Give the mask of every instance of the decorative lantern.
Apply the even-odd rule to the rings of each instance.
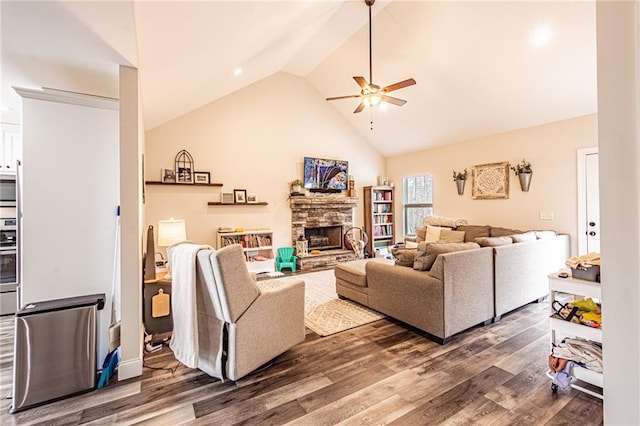
[[[302,234],[296,242],[296,254],[298,257],[302,257],[308,255],[308,242]]]

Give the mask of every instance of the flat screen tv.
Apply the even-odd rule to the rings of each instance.
[[[337,193],[348,188],[348,161],[327,159],[308,157],[304,157],[304,188],[312,192],[316,192]]]

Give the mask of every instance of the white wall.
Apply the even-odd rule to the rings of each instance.
[[[551,229],[572,235],[572,252],[576,253],[577,229],[577,170],[576,149],[597,146],[597,115],[589,115],[441,147],[387,159],[387,172],[391,180],[395,181],[397,189],[396,209],[402,210],[402,177],[428,173],[434,175],[434,211],[436,215],[445,216],[466,217],[471,224],[485,224],[523,229]],[[521,192],[518,178],[510,171],[509,199],[473,200],[471,170],[474,165],[507,161],[514,165],[524,158],[532,163],[533,175],[529,192]],[[452,170],[461,171],[466,168],[469,172],[464,195],[459,196],[452,178]],[[539,211],[553,211],[553,220],[539,220]],[[402,223],[396,225],[396,235],[403,235]]]
[[[289,182],[302,176],[303,156],[315,156],[349,161],[349,171],[355,178],[358,197],[362,199],[362,187],[375,183],[376,177],[384,171],[384,160],[304,79],[285,73],[278,73],[244,89],[147,132],[146,137],[146,180],[160,180],[160,168],[174,168],[174,157],[182,148],[193,154],[196,171],[211,171],[212,181],[223,183],[223,188],[204,187],[146,186],[146,223],[157,228],[158,221],[172,217],[186,220],[188,238],[195,242],[215,245],[216,229],[220,226],[253,228],[266,227],[274,229],[274,242],[276,246],[291,245],[291,211],[288,204]],[[206,206],[220,192],[232,192],[236,188],[257,194],[260,201],[267,201],[269,206]],[[355,213],[356,224],[363,225],[362,201]]]
[[[640,267],[640,66],[640,9],[637,2],[614,2],[598,1],[597,8],[599,147],[602,273],[604,382],[605,390],[604,423],[608,425],[640,425]]]
[[[98,354],[100,363],[108,351],[106,341],[106,330],[110,322],[110,297],[112,286],[116,210],[119,203],[119,150],[117,102],[111,102],[110,107],[96,107],[23,97],[22,109],[23,155],[22,182],[21,273],[22,305],[33,302],[100,293],[104,293],[107,299],[104,310],[99,311]],[[79,100],[92,98],[87,96],[76,96]]]
[[[143,360],[143,333],[141,321],[142,315],[142,246],[143,209],[142,198],[142,156],[144,140],[141,107],[139,100],[138,69],[120,66],[120,196],[121,212],[120,269],[121,285],[119,291],[121,330],[121,361],[118,370],[118,379],[122,380],[141,375]]]

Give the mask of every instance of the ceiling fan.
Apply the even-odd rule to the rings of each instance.
[[[416,84],[416,81],[412,78],[389,85],[381,88],[380,86],[373,83],[372,74],[372,15],[371,8],[376,0],[365,0],[366,5],[369,7],[369,71],[370,76],[368,84],[364,77],[360,76],[353,76],[354,79],[361,89],[360,95],[352,95],[326,98],[327,101],[342,99],[356,98],[360,98],[360,103],[353,113],[359,113],[367,106],[371,107],[377,105],[381,102],[385,102],[399,106],[403,105],[408,101],[387,95],[387,93],[409,86]]]

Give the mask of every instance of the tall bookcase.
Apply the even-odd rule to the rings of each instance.
[[[389,186],[368,186],[364,188],[364,198],[365,230],[369,238],[367,245],[367,252],[374,256],[376,248],[385,248],[394,244],[394,188]]]
[[[272,231],[268,229],[262,229],[258,230],[246,230],[243,232],[222,232],[218,231],[217,248],[239,243],[243,248],[248,270],[255,273],[271,272],[275,272],[275,262],[272,244],[273,236]]]

